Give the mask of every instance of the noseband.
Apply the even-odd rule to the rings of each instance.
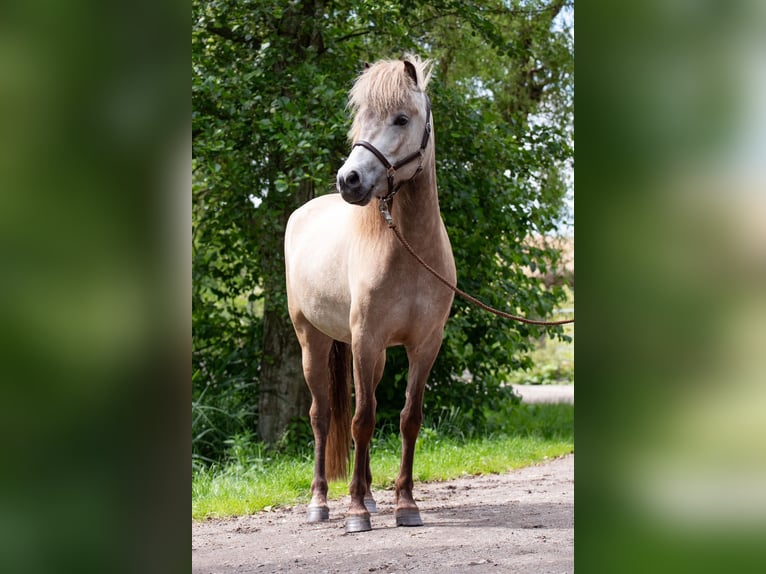
[[[395,186],[394,181],[395,174],[397,170],[415,160],[419,160],[418,166],[410,181],[422,171],[422,162],[425,150],[428,143],[431,131],[431,109],[430,100],[427,94],[424,94],[426,98],[426,121],[424,131],[419,149],[403,158],[393,164],[372,144],[363,140],[358,141],[353,144],[352,148],[360,146],[365,148],[375,155],[387,170],[387,175],[388,193],[383,197],[378,197],[381,211],[388,221],[391,217],[388,214],[388,205],[405,182],[401,182]]]

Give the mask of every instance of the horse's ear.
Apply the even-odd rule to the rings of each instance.
[[[408,60],[403,60],[405,71],[413,80],[415,86],[419,85],[418,84],[417,74],[415,66]]]

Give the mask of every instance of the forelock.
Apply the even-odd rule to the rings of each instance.
[[[410,99],[414,90],[425,90],[431,76],[430,61],[421,59],[413,55],[406,55],[404,59],[410,61],[414,66],[418,80],[417,87],[413,85],[412,79],[405,71],[403,60],[380,60],[365,70],[357,79],[349,94],[348,106],[351,110],[354,117],[349,136],[351,140],[355,140],[355,135],[359,132],[360,112],[370,112],[376,117],[382,117],[391,110],[404,106]]]

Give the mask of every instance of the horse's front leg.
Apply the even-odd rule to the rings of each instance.
[[[372,474],[370,464],[370,449],[368,446],[368,451],[366,457],[367,461],[366,476],[366,491],[364,499],[364,504],[369,513],[378,513],[377,505],[371,490]]]
[[[355,414],[352,420],[352,433],[355,449],[353,474],[349,490],[351,497],[351,502],[346,518],[346,532],[359,532],[371,530],[370,511],[367,507],[375,504],[370,491],[371,476],[370,465],[370,443],[374,431],[376,402],[375,397],[375,389],[382,374],[385,355],[377,351],[366,350],[360,345],[354,345],[353,351],[354,365],[354,379],[356,402]]]
[[[421,347],[412,349],[406,348],[409,362],[408,379],[405,404],[400,416],[400,430],[402,438],[402,456],[399,476],[395,483],[395,516],[397,526],[422,526],[423,522],[418,508],[413,496],[413,466],[415,447],[422,421],[423,396],[427,379],[440,348],[441,342],[441,335]]]
[[[328,485],[325,466],[327,441],[330,419],[329,388],[331,381],[327,366],[332,340],[321,333],[306,322],[294,320],[302,350],[302,363],[305,379],[312,396],[312,402],[309,414],[315,441],[314,475],[311,486],[311,500],[307,509],[307,522],[321,522],[329,519],[329,508],[327,502]]]
[[[368,446],[368,451],[366,457],[367,461],[366,476],[366,492],[364,500],[364,504],[369,513],[378,513],[377,506],[371,489],[372,479],[372,475],[370,463],[370,449]],[[382,377],[385,365],[386,357],[386,352],[384,349],[375,365],[376,371],[374,374],[375,390]]]

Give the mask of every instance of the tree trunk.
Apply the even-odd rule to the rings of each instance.
[[[303,376],[300,347],[287,311],[284,254],[284,229],[291,212],[314,196],[314,184],[309,180],[301,180],[293,193],[286,197],[272,190],[267,199],[271,207],[278,210],[278,226],[269,230],[276,235],[269,240],[270,248],[265,250],[263,259],[264,291],[263,351],[260,371],[259,404],[259,434],[266,443],[272,444],[281,438],[293,418],[308,416],[311,398]],[[320,53],[324,51],[319,15],[323,12],[323,2],[319,0],[305,0],[293,4],[285,11],[277,34],[290,38],[299,53],[312,46]],[[269,159],[274,163],[272,173],[286,173],[288,166],[284,165],[279,154],[274,153]],[[278,61],[274,67],[275,77],[280,77],[286,64]],[[295,97],[285,88],[282,95]]]
[[[291,322],[285,311],[276,308],[264,313],[263,354],[260,371],[259,404],[259,415],[258,420],[260,437],[268,444],[272,444],[279,440],[292,420],[297,417],[308,416],[310,404],[310,395],[303,376],[301,362],[301,351]]]
[[[299,185],[291,201],[280,202],[279,230],[270,247],[263,256],[264,284],[263,348],[259,379],[258,422],[260,438],[270,445],[278,441],[294,418],[308,416],[311,398],[303,376],[301,350],[287,310],[284,253],[284,230],[287,221],[294,208],[301,205],[313,197],[315,188],[310,180],[304,180]]]

